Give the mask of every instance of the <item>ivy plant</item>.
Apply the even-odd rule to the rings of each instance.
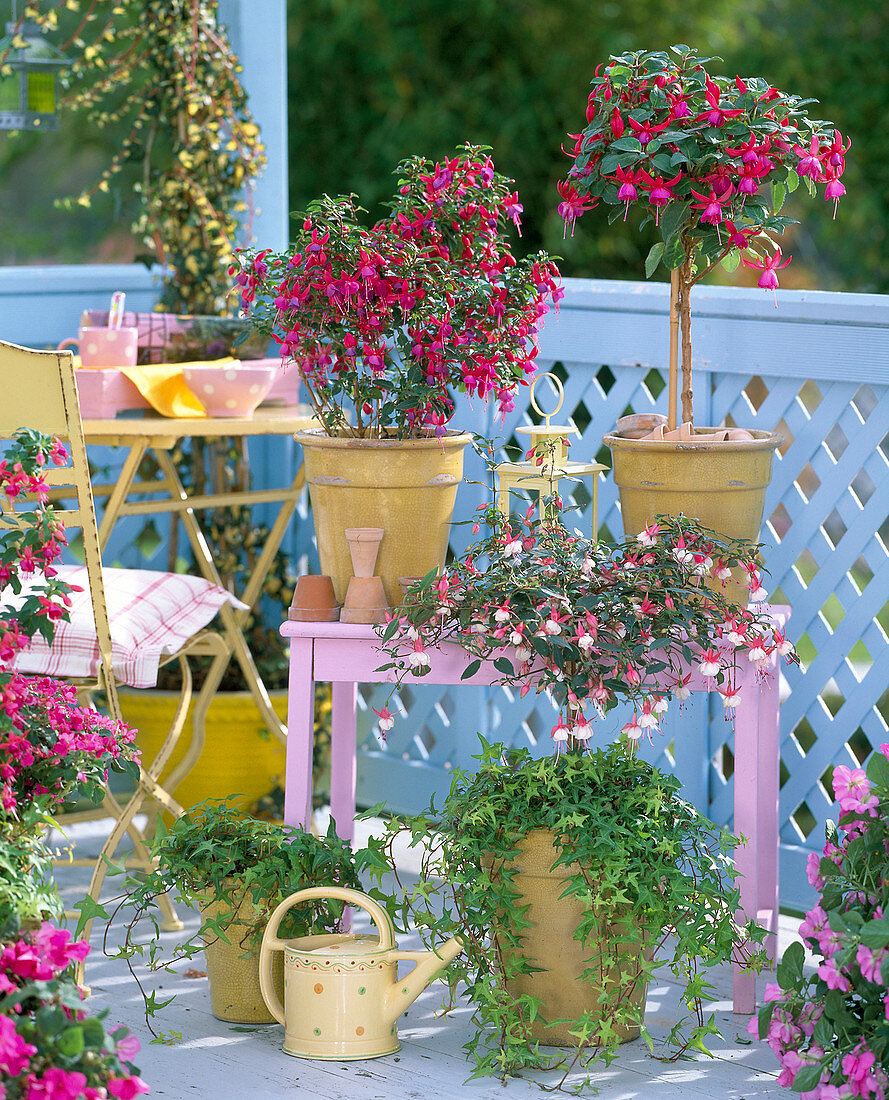
[[[645,1041],[654,1049],[642,1015],[624,996],[624,990],[668,970],[680,984],[679,1005],[687,1008],[666,1037],[669,1061],[690,1048],[707,1053],[706,1036],[719,1034],[714,1018],[702,1008],[710,988],[705,970],[735,958],[758,970],[766,960],[761,945],[765,931],[750,922],[741,928],[735,920],[740,902],[731,855],[739,840],[712,823],[679,795],[680,782],[636,757],[633,743],[624,740],[593,752],[574,744],[568,751],[540,759],[483,741],[475,773],[456,768],[443,806],[406,819],[392,819],[385,840],[391,857],[393,842],[407,830],[413,844],[423,847],[421,878],[404,896],[401,919],[415,924],[428,945],[457,934],[466,950],[449,968],[451,1007],[463,999],[472,1004],[475,1030],[465,1049],[474,1064],[472,1078],[492,1074],[504,1079],[528,1069],[563,1069],[562,1085],[571,1069],[601,1060],[607,1065],[616,1054],[619,1028],[638,1024]],[[526,911],[514,883],[519,843],[534,829],[551,830],[567,896],[581,900],[584,911],[574,935],[589,948],[588,970],[577,979],[597,988],[596,975],[626,962],[622,937],[598,939],[604,926],[635,926],[654,954],[640,953],[624,985],[606,985],[595,1011],[587,1009],[571,1028],[577,1046],[557,1053],[530,1039],[529,1024],[547,1010],[537,997],[516,992],[512,979],[533,969],[526,956]]]
[[[143,960],[151,970],[163,969],[174,973],[174,965],[193,957],[218,938],[229,944],[235,926],[242,936],[238,941],[246,953],[259,946],[265,921],[245,927],[236,923],[238,906],[249,900],[267,917],[286,896],[306,887],[337,885],[361,890],[360,870],[384,865],[378,844],[354,852],[335,832],[333,821],[325,837],[316,837],[308,830],[248,817],[222,800],[213,799],[194,806],[167,829],[161,819],[151,848],[156,867],[150,874],[128,875],[112,914],[86,897],[79,903],[80,929],[91,915],[109,921],[122,916],[127,923],[124,940],[112,957],[125,959],[145,998],[146,1015],[152,1034],[151,1017],[169,1001],[158,1004],[152,994],[146,995],[135,973],[134,960]],[[291,909],[281,924],[281,934],[286,938],[335,930],[344,908],[340,901],[321,899]],[[155,902],[162,893],[169,893],[181,904],[202,913],[201,924],[167,955],[160,941]],[[212,902],[223,903],[209,915],[202,912]],[[145,943],[145,921],[155,934]]]

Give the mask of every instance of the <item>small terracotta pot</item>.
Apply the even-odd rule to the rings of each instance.
[[[288,611],[288,618],[297,621],[337,621],[340,616],[340,608],[336,602],[332,580],[328,575],[306,575],[298,578],[291,606]]]
[[[384,533],[383,528],[347,528],[344,533],[349,545],[353,568],[354,576],[360,578],[369,578],[373,577],[379,549]]]
[[[423,578],[420,576],[409,576],[407,577],[399,577],[398,580],[402,590],[402,598],[404,599],[407,595],[409,589],[416,583]]]
[[[340,617],[341,622],[368,624],[382,622],[388,609],[382,577],[353,577],[349,585]]]

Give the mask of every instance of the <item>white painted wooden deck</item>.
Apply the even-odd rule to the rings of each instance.
[[[87,979],[91,987],[90,1012],[108,1009],[107,1027],[125,1023],[144,1044],[136,1063],[155,1096],[176,1100],[207,1097],[216,1100],[276,1100],[284,1096],[334,1100],[424,1100],[428,1097],[488,1100],[526,1097],[538,1091],[534,1079],[512,1079],[503,1087],[497,1080],[467,1081],[471,1068],[461,1048],[469,1037],[469,1009],[462,1008],[445,1019],[437,1016],[443,993],[442,983],[433,983],[399,1022],[400,1052],[380,1059],[352,1062],[306,1061],[282,1054],[283,1029],[279,1026],[248,1027],[225,1024],[211,1016],[206,978],[189,979],[182,976],[141,973],[145,986],[161,995],[177,994],[174,1002],[155,1018],[155,1029],[182,1034],[176,1045],[150,1045],[140,994],[124,963],[102,956],[102,929],[97,922],[92,939],[93,953],[87,961]],[[607,1068],[595,1066],[571,1074],[568,1085],[590,1078],[593,1088],[584,1093],[602,1100],[627,1100],[652,1097],[658,1100],[692,1100],[706,1096],[723,1100],[757,1100],[761,1097],[788,1095],[775,1083],[779,1066],[766,1045],[746,1039],[747,1018],[731,1014],[731,971],[724,967],[713,977],[719,999],[710,1004],[725,1039],[711,1042],[712,1060],[696,1054],[671,1064],[654,1059],[641,1039],[623,1046],[618,1059]],[[649,988],[646,1019],[654,1037],[666,1034],[677,1015],[676,989],[663,981]],[[85,883],[83,870],[61,868],[57,877],[66,905],[83,894]],[[97,823],[78,827],[75,839],[86,848],[96,843]],[[780,950],[794,937],[798,921],[782,917]],[[554,1073],[536,1075],[542,1085],[552,1087],[561,1075]],[[109,935],[110,950],[121,940],[114,925]],[[196,917],[181,911],[186,927],[195,927]],[[405,856],[405,871],[412,870],[410,852]],[[109,881],[109,897],[119,880]],[[175,933],[163,937],[174,945]]]

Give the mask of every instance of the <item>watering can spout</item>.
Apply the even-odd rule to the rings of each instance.
[[[412,952],[408,951],[399,951],[393,954],[393,959],[415,961],[417,965],[404,977],[391,986],[387,998],[387,1015],[389,1023],[394,1023],[398,1018],[416,999],[423,991],[444,969],[455,958],[464,950],[463,944],[455,937],[437,946],[435,951]]]

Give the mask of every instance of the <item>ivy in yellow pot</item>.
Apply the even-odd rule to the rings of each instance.
[[[120,952],[132,969],[134,959],[144,960],[152,970],[166,968],[205,952],[213,1015],[227,1022],[274,1023],[263,1002],[259,984],[259,947],[269,914],[296,889],[335,885],[360,889],[359,871],[380,858],[367,849],[353,850],[336,835],[333,824],[325,837],[316,837],[306,830],[251,818],[227,804],[211,800],[194,807],[174,822],[168,831],[161,823],[151,849],[157,865],[150,875],[129,876],[124,883],[122,900],[117,912],[126,917],[126,936]],[[166,891],[182,904],[202,913],[200,927],[176,946],[170,957],[157,937],[143,943],[142,920],[155,921],[154,899]],[[335,931],[343,911],[342,903],[327,898],[290,910],[283,933],[287,937]],[[153,997],[146,996],[146,1012],[149,1020],[158,1009]],[[284,970],[278,976],[281,994]]]
[[[415,156],[397,167],[398,184],[389,216],[368,229],[359,222],[355,199],[321,199],[310,205],[297,240],[281,255],[266,249],[242,254],[237,283],[254,327],[278,341],[283,359],[294,361],[321,426],[320,434],[302,437],[323,573],[331,575],[340,601],[350,575],[344,527],[369,526],[384,528],[380,569],[391,604],[402,603],[398,576],[423,575],[443,563],[456,487],[462,477],[462,450],[470,437],[446,432],[454,411],[455,390],[483,400],[495,397],[501,412],[513,408],[515,391],[534,370],[536,336],[549,304],[561,298],[557,269],[544,252],[515,261],[505,228],[522,213],[513,182],[497,173],[486,148],[466,145],[440,164]],[[407,538],[412,545],[406,558],[390,557],[391,547]],[[353,512],[355,500],[367,501],[367,511],[360,518]],[[353,460],[366,471],[356,474]]]
[[[476,1030],[466,1047],[479,1075],[511,1076],[528,1069],[572,1069],[578,1059],[610,1061],[619,1044],[646,1034],[644,1016],[647,982],[664,967],[686,981],[680,998],[692,1011],[667,1039],[675,1056],[690,1045],[699,1049],[716,1024],[704,1017],[701,1003],[708,985],[702,971],[745,950],[750,938],[761,941],[764,930],[736,925],[738,897],[730,854],[737,841],[680,797],[680,783],[635,756],[633,744],[626,740],[594,752],[574,739],[565,751],[543,759],[485,742],[474,774],[456,768],[445,804],[389,827],[390,844],[405,830],[424,847],[420,882],[405,899],[405,908],[428,944],[454,934],[464,943],[464,953],[451,966],[451,995],[471,1002]],[[766,956],[760,952],[750,962],[762,965]],[[573,1047],[569,1055],[546,1046]]]

